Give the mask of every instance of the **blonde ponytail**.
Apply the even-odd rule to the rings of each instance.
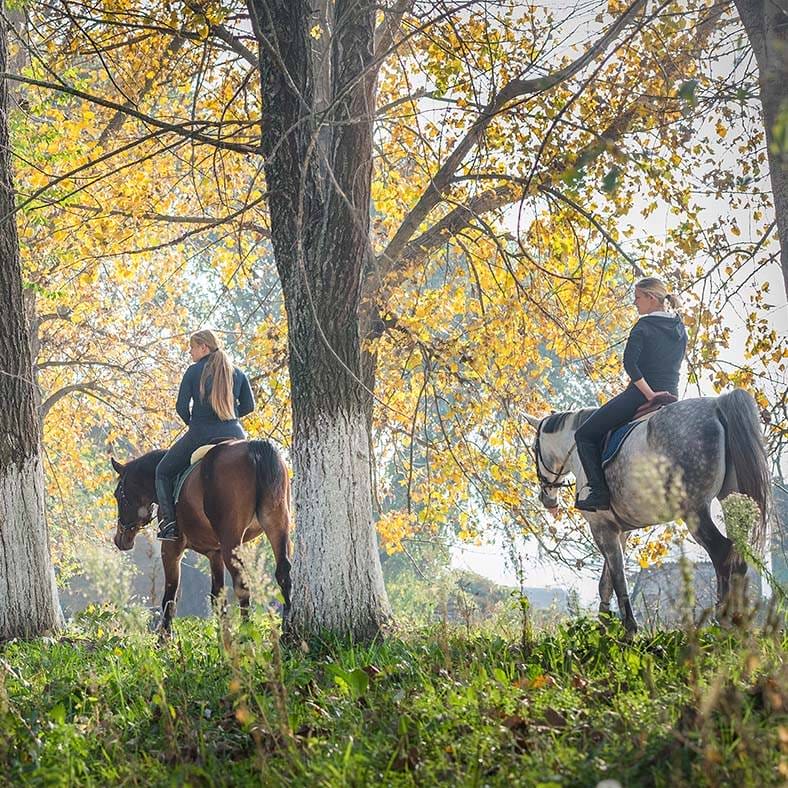
[[[680,299],[674,294],[668,293],[666,296],[666,300],[673,310],[677,312],[680,310],[681,304]]]
[[[677,296],[668,293],[665,283],[659,277],[647,277],[642,279],[635,284],[635,288],[651,296],[661,302],[666,301],[676,312],[680,307],[680,301]]]
[[[204,401],[207,382],[211,380],[210,404],[219,419],[223,421],[236,419],[235,402],[233,391],[233,366],[227,353],[219,347],[217,337],[209,330],[201,330],[192,335],[191,344],[202,344],[209,348],[210,354],[202,373],[199,386],[200,390],[200,396]]]

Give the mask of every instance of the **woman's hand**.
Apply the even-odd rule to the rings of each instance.
[[[640,377],[642,378],[632,382],[644,396],[648,402],[657,395],[651,388],[644,378]]]

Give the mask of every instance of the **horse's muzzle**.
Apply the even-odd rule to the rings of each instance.
[[[557,495],[552,495],[542,488],[539,495],[540,501],[543,506],[547,509],[555,509],[558,504],[558,499]]]
[[[132,550],[134,543],[137,530],[131,531],[123,531],[119,528],[118,528],[113,538],[115,546],[121,551],[127,551]]]

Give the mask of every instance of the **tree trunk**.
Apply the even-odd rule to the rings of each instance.
[[[788,94],[785,89],[788,84],[788,9],[785,4],[770,0],[736,0],[736,5],[758,64],[760,91],[776,220],[781,251],[780,258],[786,295],[788,295]]]
[[[0,640],[41,634],[60,626],[62,619],[51,560],[45,517],[45,499],[29,335],[23,300],[18,242],[16,227],[7,117],[8,83],[4,81],[0,83],[0,404],[0,558]],[[0,71],[5,72],[7,68],[6,34],[4,16],[0,13]]]
[[[308,636],[328,631],[364,640],[376,636],[391,615],[383,583],[372,513],[368,419],[371,392],[363,385],[359,322],[362,271],[371,254],[369,227],[375,75],[372,65],[375,7],[369,0],[322,2],[317,10],[302,0],[248,0],[259,49],[263,112],[262,141],[274,253],[288,317],[289,359],[293,415],[294,496],[296,521],[292,603],[287,626],[293,634]],[[317,19],[324,20],[319,36],[309,35]]]

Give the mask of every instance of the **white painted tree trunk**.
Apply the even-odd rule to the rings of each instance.
[[[287,626],[294,633],[312,634],[327,631],[363,638],[375,637],[391,615],[383,582],[375,529],[373,524],[369,466],[369,446],[365,415],[359,413],[331,417],[322,415],[316,419],[308,437],[296,447],[294,459],[295,540],[291,615]]]
[[[297,0],[249,0],[249,9],[258,46],[262,98],[261,151],[264,157],[273,248],[288,318],[289,364],[293,412],[295,531],[291,603],[287,625],[291,634],[307,637],[332,632],[366,640],[379,634],[389,615],[372,516],[368,425],[372,409],[371,392],[361,381],[373,378],[371,367],[363,368],[359,319],[362,273],[371,262],[370,209],[376,70],[374,54],[375,21],[380,5],[368,0],[351,3]],[[316,44],[312,33],[316,20],[334,27]]]
[[[62,624],[62,616],[58,599],[45,522],[45,504],[43,472],[38,456],[27,460],[22,465],[0,468],[0,641],[14,637],[28,637],[49,632]]]
[[[50,556],[46,524],[43,474],[30,339],[25,311],[19,255],[7,114],[8,100],[8,82],[0,79],[0,641],[15,637],[28,637],[50,631],[61,623],[61,615]],[[4,2],[0,0],[0,72],[6,72],[8,63],[5,25]]]

